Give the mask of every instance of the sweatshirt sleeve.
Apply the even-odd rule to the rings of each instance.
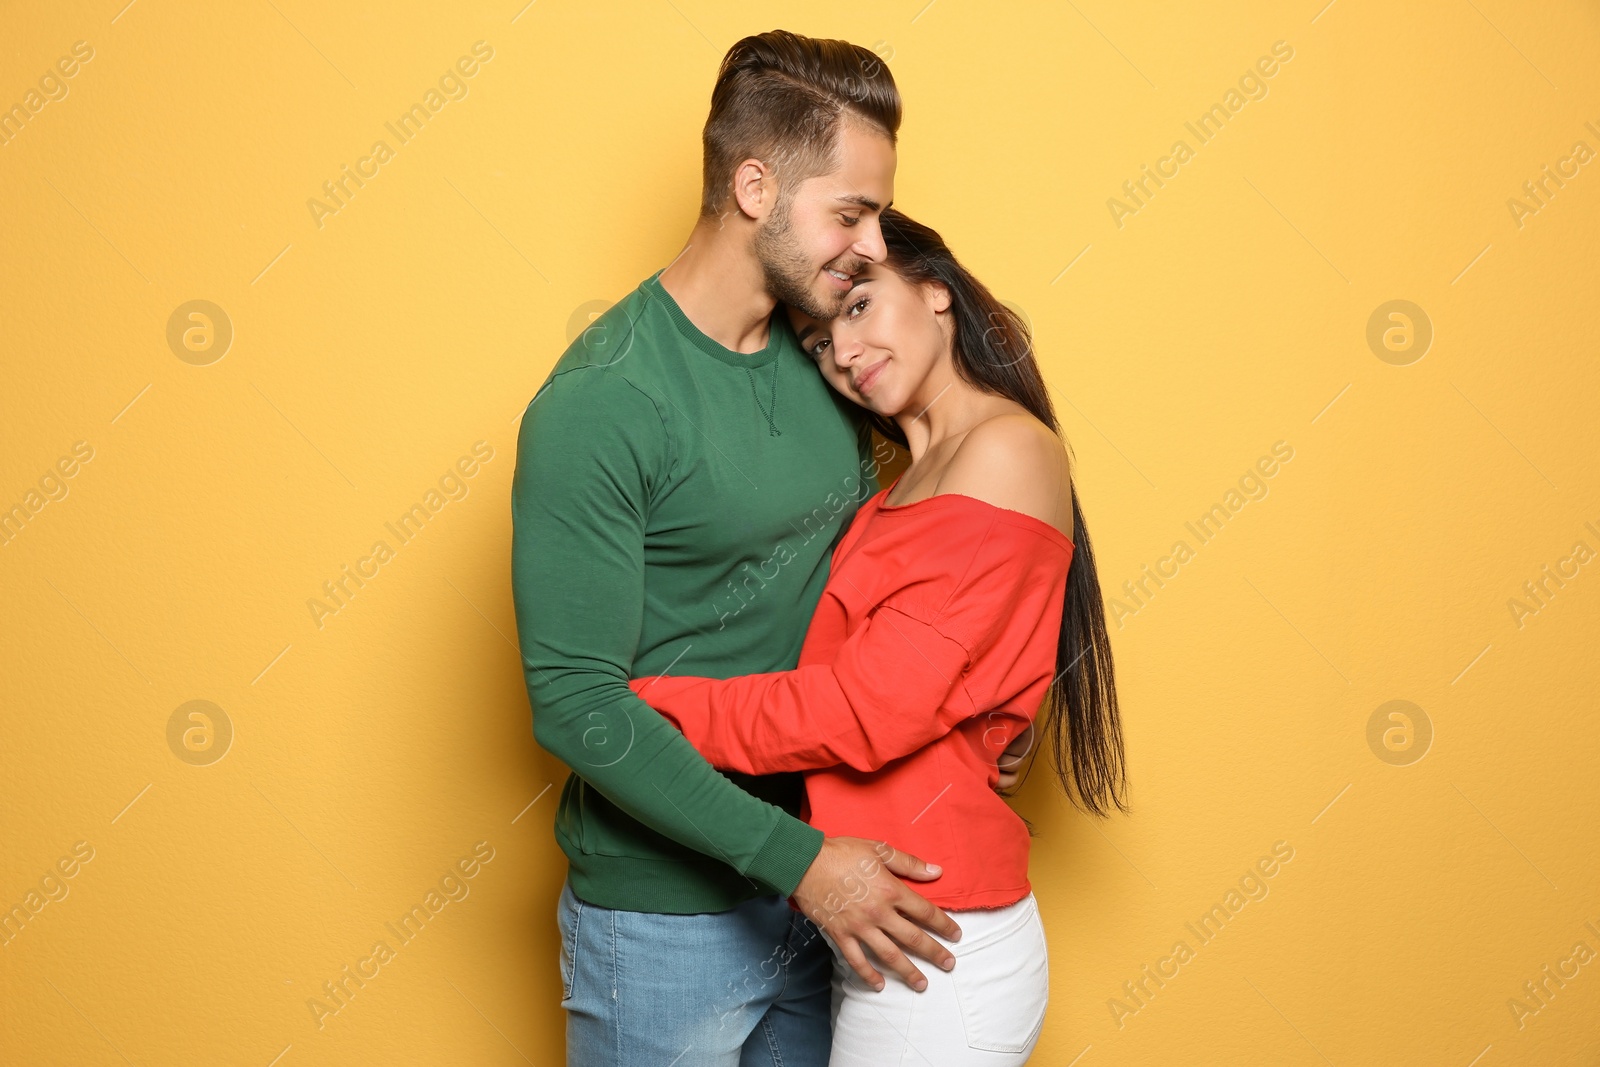
[[[719,679],[654,675],[633,680],[630,687],[677,726],[716,767],[758,774],[805,770],[841,765],[871,772],[940,738],[964,720],[988,710],[973,699],[964,682],[971,668],[984,654],[1005,652],[995,644],[1028,586],[1065,580],[1060,554],[1036,533],[997,518],[975,539],[975,547],[952,552],[939,549],[937,522],[929,523],[929,551],[918,556],[917,574],[933,569],[951,577],[930,602],[928,581],[912,581],[884,599],[840,646],[831,662],[810,664],[791,670]]]
[[[553,376],[532,400],[520,426],[512,491],[512,586],[520,652],[537,742],[628,814],[667,837],[715,858],[789,897],[822,845],[823,833],[742,789],[708,762],[682,734],[630,690],[628,683],[641,632],[644,600],[644,536],[649,500],[671,467],[671,444],[654,401],[620,375],[600,367],[578,367]]]

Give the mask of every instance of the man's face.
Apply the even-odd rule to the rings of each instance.
[[[896,152],[886,136],[845,116],[839,131],[840,168],[831,173],[809,178],[777,202],[756,233],[754,246],[770,296],[818,320],[831,320],[842,310],[854,276],[869,262],[882,262],[886,253],[878,218],[892,202]]]

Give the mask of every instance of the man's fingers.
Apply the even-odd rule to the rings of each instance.
[[[884,931],[909,953],[926,960],[944,970],[949,970],[954,966],[955,957],[947,948],[915,923],[903,918],[891,925],[883,927]]]
[[[927,979],[912,960],[913,955],[948,970],[956,964],[955,957],[941,940],[954,943],[962,936],[958,924],[901,879],[932,880],[941,876],[942,870],[916,856],[896,850],[883,841],[829,837],[795,892],[795,905],[826,931],[842,958],[865,986],[880,991],[886,984],[881,968],[894,971],[911,989],[927,989]],[[836,903],[837,889],[847,884],[865,892]],[[873,954],[882,962],[878,968],[868,961]]]
[[[885,856],[884,864],[892,873],[900,876],[922,880],[929,880],[942,876],[942,868],[935,864],[929,864],[909,853],[894,849],[880,842],[880,855]]]
[[[881,991],[884,985],[884,979],[868,962],[857,940],[851,937],[842,937],[836,941],[842,955],[855,972],[869,987]]]
[[[879,930],[868,930],[861,939],[885,967],[895,973],[912,988],[918,991],[924,990],[927,985],[927,979],[917,968],[911,959],[892,940]]]
[[[897,911],[913,922],[951,941],[958,941],[961,936],[961,928],[948,914],[914,891],[902,886],[903,893],[893,901]]]

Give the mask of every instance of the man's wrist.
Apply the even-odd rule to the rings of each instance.
[[[765,842],[745,871],[747,876],[773,887],[781,897],[792,897],[800,882],[820,851],[825,837],[823,832],[784,812],[780,812],[779,818]]]

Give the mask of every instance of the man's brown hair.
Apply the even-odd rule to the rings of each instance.
[[[711,109],[703,131],[704,166],[701,217],[716,217],[724,212],[735,168],[747,158],[759,158],[777,170],[780,196],[788,195],[803,180],[836,169],[840,123],[846,113],[880,131],[895,145],[901,118],[901,100],[887,65],[873,52],[847,41],[812,38],[777,29],[737,41],[725,55],[712,93]]]

